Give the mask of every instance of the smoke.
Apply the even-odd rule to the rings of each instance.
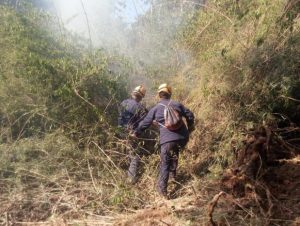
[[[109,53],[122,55],[131,61],[134,68],[131,82],[135,85],[140,82],[148,84],[157,77],[164,79],[165,74],[170,74],[174,75],[180,66],[190,61],[191,54],[178,43],[176,39],[177,32],[185,26],[185,22],[197,9],[194,2],[201,2],[201,0],[188,1],[182,0],[151,0],[147,1],[143,0],[53,0],[56,12],[64,27],[71,32],[76,34],[90,41],[92,47],[104,49]]]
[[[140,46],[145,46],[140,52],[142,52],[146,49],[151,49],[156,48],[158,43],[165,45],[166,39],[171,39],[178,30],[187,11],[192,14],[193,10],[191,6],[194,1],[173,0],[175,1],[154,0],[150,1],[140,0],[63,0],[53,0],[56,11],[63,24],[68,30],[81,36],[92,40],[93,46],[107,49],[118,48],[119,50],[128,51],[128,48],[136,48]]]
[[[125,0],[127,1],[113,0],[60,0],[53,0],[54,2],[57,13],[63,24],[68,30],[87,39],[91,39],[93,46],[97,48],[104,48],[108,50],[125,46],[127,41],[126,38],[126,31],[130,25],[135,21],[137,16],[143,13],[142,7],[146,9],[147,5],[139,1]],[[133,6],[132,3],[136,3]]]
[[[186,25],[184,21],[197,10],[197,4],[204,0],[100,0],[5,0],[1,0],[16,6],[22,2],[32,2],[36,7],[47,10],[54,14],[59,20],[61,27],[65,27],[69,32],[73,33],[82,38],[86,44],[95,49],[103,49],[112,54],[120,54],[131,60],[140,75],[145,68],[154,67],[158,68],[166,65],[175,68],[171,65],[176,58],[176,66],[188,61],[190,53],[177,43],[176,36],[178,31]]]

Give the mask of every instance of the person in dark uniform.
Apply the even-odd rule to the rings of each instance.
[[[167,84],[161,84],[158,89],[158,95],[160,99],[158,103],[150,110],[144,119],[140,122],[138,127],[134,131],[134,136],[138,136],[154,122],[158,124],[160,128],[160,147],[161,145],[160,160],[161,160],[160,167],[159,177],[157,187],[159,194],[168,199],[167,189],[169,177],[175,179],[176,175],[176,171],[178,163],[178,159],[180,150],[184,148],[187,143],[189,139],[189,133],[193,130],[194,126],[194,114],[180,103],[171,99],[172,91],[171,87]],[[166,106],[170,106],[177,111],[180,117],[184,117],[186,120],[186,124],[182,123],[179,127],[174,130],[172,130],[165,126],[165,110]]]
[[[146,91],[145,87],[141,85],[135,88],[132,93],[130,98],[125,100],[121,103],[118,120],[118,124],[122,129],[125,135],[131,150],[129,155],[130,159],[130,163],[128,171],[129,182],[133,184],[137,183],[137,175],[141,160],[141,155],[139,145],[137,140],[130,139],[129,134],[137,128],[140,121],[145,117],[147,113],[147,109],[139,102],[145,97]]]

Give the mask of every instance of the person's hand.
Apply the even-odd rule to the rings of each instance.
[[[195,130],[195,126],[193,125],[189,126],[188,129],[189,133],[191,133]]]
[[[138,137],[135,132],[131,132],[130,131],[129,136],[134,139],[138,139]]]
[[[159,126],[158,122],[155,120],[153,120],[152,125],[157,126]]]

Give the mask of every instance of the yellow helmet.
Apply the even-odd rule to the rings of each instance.
[[[165,92],[169,94],[170,96],[172,93],[172,88],[166,83],[162,84],[161,84],[158,89],[158,94],[161,92]]]
[[[143,98],[145,96],[146,92],[146,90],[144,86],[142,85],[135,87],[132,93],[134,94],[138,94],[142,96]]]

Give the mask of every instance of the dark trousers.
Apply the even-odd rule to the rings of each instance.
[[[129,136],[129,130],[123,127],[119,127],[119,131],[117,133],[117,137],[121,139],[125,144],[126,146],[126,150],[128,153],[127,157],[131,160],[130,161],[129,167],[127,173],[128,177],[130,178],[131,182],[136,182],[137,180],[138,171],[141,164],[141,158],[142,154],[140,150],[141,150],[139,142],[137,139],[133,139],[133,138]]]
[[[130,140],[129,143],[130,149],[129,153],[130,163],[128,170],[128,176],[134,184],[137,180],[138,171],[140,167],[141,163],[141,159],[142,155],[141,149],[139,145],[139,142],[134,140]]]
[[[167,187],[170,174],[174,177],[176,176],[176,171],[178,164],[179,153],[182,148],[186,145],[187,141],[188,140],[177,140],[179,141],[174,141],[163,144],[161,146],[160,161],[161,159],[160,166],[160,170],[158,182],[158,188],[159,192],[163,194],[167,194]]]

